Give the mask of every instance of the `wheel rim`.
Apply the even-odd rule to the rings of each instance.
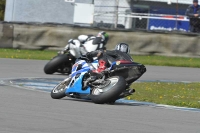
[[[67,86],[66,83],[60,83],[59,85],[54,88],[52,92],[55,93],[59,93],[65,90],[66,86]]]
[[[94,96],[95,95],[100,95],[100,94],[105,92],[109,90],[118,82],[118,78],[111,78],[109,79],[110,83],[108,85],[103,88],[99,89],[101,88],[94,88],[92,92]]]

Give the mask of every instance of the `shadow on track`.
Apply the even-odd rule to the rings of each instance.
[[[149,106],[145,103],[141,103],[143,102],[139,103],[124,103],[117,101],[113,104],[97,104],[100,105],[105,105],[120,106]],[[73,101],[87,103],[96,104],[94,103],[90,100],[78,99],[68,98],[64,98],[62,99],[57,99],[55,100],[60,100]]]

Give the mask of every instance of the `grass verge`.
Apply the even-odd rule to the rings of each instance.
[[[29,50],[13,49],[0,49],[0,58],[5,58],[20,59],[28,59],[43,60],[49,60],[57,54],[57,51],[45,50],[41,51],[43,50]]]
[[[164,66],[168,66],[185,67],[191,67],[200,68],[200,58],[196,58],[182,57],[174,57],[158,56],[133,56],[134,61],[139,62],[146,65]]]
[[[131,87],[136,89],[136,92],[132,95],[127,97],[127,99],[132,100],[143,101],[147,102],[151,102],[159,104],[162,104],[171,105],[183,107],[200,108],[200,83],[176,83],[156,82],[143,82],[145,83],[139,82],[133,83]]]
[[[189,67],[193,67],[200,68],[200,58],[193,58],[179,57],[175,57],[157,56],[136,56],[134,55],[133,57],[134,61],[139,62],[146,65],[166,66],[172,66]],[[0,49],[0,58],[6,58],[23,59],[30,59],[45,60],[49,60],[57,54],[57,51],[43,50],[27,50],[9,49]]]

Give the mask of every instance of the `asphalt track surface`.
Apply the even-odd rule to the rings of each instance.
[[[200,133],[200,112],[186,111],[177,110],[152,107],[141,105],[118,104],[112,105],[99,105],[86,101],[74,100],[66,97],[66,98],[59,100],[51,99],[49,93],[45,92],[29,90],[5,85],[0,83],[0,133],[64,133],[62,132],[71,133],[120,133],[124,132],[129,133]],[[0,80],[18,78],[32,77],[47,78],[64,78],[65,75],[56,74],[52,75],[47,75],[43,73],[43,68],[47,61],[26,60],[10,59],[0,59]],[[163,67],[147,66],[147,71],[140,80],[159,80],[182,81],[194,81],[198,82],[200,79],[200,69],[191,68],[169,67]]]

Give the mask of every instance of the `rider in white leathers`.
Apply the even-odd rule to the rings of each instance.
[[[103,31],[101,32],[99,32],[97,36],[89,35],[82,35],[78,36],[78,39],[70,39],[68,42],[68,43],[62,52],[64,52],[69,51],[74,57],[78,58],[84,55],[86,55],[86,53],[91,52],[97,50],[104,49],[107,42],[109,38],[107,33]]]

